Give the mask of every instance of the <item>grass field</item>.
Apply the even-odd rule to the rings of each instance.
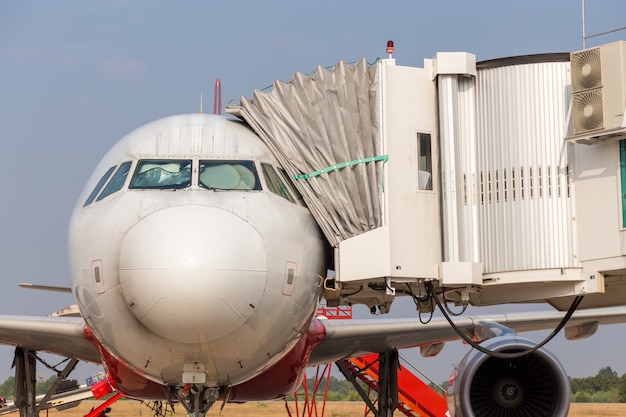
[[[288,417],[284,401],[265,402],[240,404],[227,404],[221,414],[218,405],[208,412],[207,416],[236,417]],[[572,404],[568,417],[619,417],[626,416],[626,404]],[[364,417],[364,404],[357,402],[327,402],[324,417]],[[109,417],[152,417],[153,413],[149,408],[137,402],[127,400],[114,403]],[[82,417],[93,408],[101,403],[94,401],[85,401],[78,407],[60,412],[53,410],[49,410],[49,417]],[[181,407],[177,407],[175,415],[180,417],[187,415]],[[296,417],[294,402],[289,402],[294,417]],[[317,416],[321,417],[321,407],[319,407]],[[45,411],[41,413],[41,417],[47,416]],[[18,416],[18,413],[12,413],[11,417]],[[398,411],[395,416],[403,416]]]

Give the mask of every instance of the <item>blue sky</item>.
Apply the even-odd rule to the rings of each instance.
[[[0,196],[0,277],[2,284],[0,314],[44,315],[74,301],[69,296],[18,289],[19,281],[68,286],[66,227],[73,205],[89,175],[106,150],[130,130],[161,116],[199,111],[200,92],[204,92],[204,111],[211,110],[214,79],[222,79],[224,104],[270,85],[275,79],[289,80],[295,71],[312,72],[317,65],[330,66],[341,60],[352,62],[364,56],[370,62],[385,55],[386,41],[393,38],[396,46],[395,57],[399,65],[418,66],[439,51],[465,51],[475,53],[478,60],[533,53],[566,52],[582,49],[581,2],[572,0],[482,1],[327,1],[305,2],[276,0],[225,2],[201,1],[4,1],[0,2],[0,147],[3,187]],[[593,340],[573,343],[554,341],[547,347],[557,353],[572,376],[593,375],[601,366],[610,365],[621,374],[626,371],[620,346],[624,343],[624,325],[602,329]],[[626,4],[623,0],[586,0],[586,31],[588,35],[625,26]],[[444,380],[467,349],[460,344],[450,344],[438,359],[415,361],[438,381]],[[0,382],[11,374],[12,348],[0,348]],[[586,41],[589,46],[626,38],[624,31]],[[412,315],[415,311],[406,304],[394,307],[394,315]]]

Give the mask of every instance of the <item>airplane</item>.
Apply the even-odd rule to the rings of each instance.
[[[449,397],[451,416],[481,416],[476,396],[499,406],[490,416],[510,415],[511,410],[537,408],[543,415],[566,416],[569,405],[568,376],[554,356],[544,349],[528,351],[537,345],[514,332],[564,327],[569,340],[592,335],[599,324],[626,323],[626,308],[568,312],[566,324],[561,312],[502,314],[455,318],[454,327],[445,319],[434,319],[425,324],[414,318],[396,319],[325,320],[315,316],[330,260],[328,245],[309,211],[270,151],[245,123],[225,116],[202,114],[185,114],[162,118],[138,128],[117,142],[99,163],[80,196],[70,220],[68,251],[73,294],[79,311],[78,316],[39,317],[0,315],[0,343],[16,347],[16,402],[26,416],[37,416],[34,387],[34,352],[49,352],[73,359],[61,373],[64,378],[79,360],[103,365],[114,390],[129,398],[180,404],[192,415],[202,417],[213,404],[276,399],[295,392],[308,367],[369,353],[380,353],[419,346],[425,355],[436,354],[446,341],[459,340],[463,335],[488,351],[472,350],[456,370]],[[541,393],[527,388],[535,381],[543,381]],[[393,413],[381,403],[381,414]],[[507,352],[524,358],[506,357]]]

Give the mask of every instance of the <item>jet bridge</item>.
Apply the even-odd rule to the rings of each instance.
[[[522,56],[478,62],[471,53],[438,53],[421,68],[396,65],[392,56],[369,65],[364,59],[352,65],[341,62],[331,69],[319,67],[312,76],[297,73],[289,83],[276,82],[271,92],[255,92],[253,99],[241,98],[241,105],[229,106],[226,111],[245,119],[274,152],[294,181],[334,251],[336,275],[325,281],[325,297],[329,305],[360,303],[386,313],[396,295],[412,296],[421,311],[433,311],[432,295],[459,304],[487,305],[515,302],[547,302],[564,311],[576,296],[587,295],[581,307],[596,307],[623,304],[626,299],[626,220],[624,200],[626,193],[626,124],[624,120],[626,64],[625,41],[598,47],[595,55],[587,52]],[[590,73],[601,81],[589,81]]]

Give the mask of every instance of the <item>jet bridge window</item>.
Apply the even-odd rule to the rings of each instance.
[[[107,181],[115,170],[116,166],[114,165],[108,169],[98,182],[84,204],[84,207],[92,203]]]
[[[97,199],[99,201],[111,194],[119,190],[123,187],[129,172],[131,166],[131,162],[129,161],[121,164],[111,179]]]
[[[134,189],[181,189],[191,186],[191,174],[192,160],[140,160],[137,165],[129,188]]]
[[[432,177],[432,163],[431,140],[431,134],[419,133],[417,134],[418,148],[418,190],[433,190]]]
[[[293,197],[288,190],[288,187],[283,180],[272,166],[268,164],[263,163],[262,166],[263,173],[268,187],[273,193],[277,194],[293,203],[297,204],[296,200]]]
[[[626,228],[626,140],[619,140],[620,160],[620,171],[622,198],[622,228]]]
[[[199,186],[205,188],[215,190],[260,190],[261,187],[257,172],[253,161],[229,160],[206,160],[200,161],[199,172]]]

